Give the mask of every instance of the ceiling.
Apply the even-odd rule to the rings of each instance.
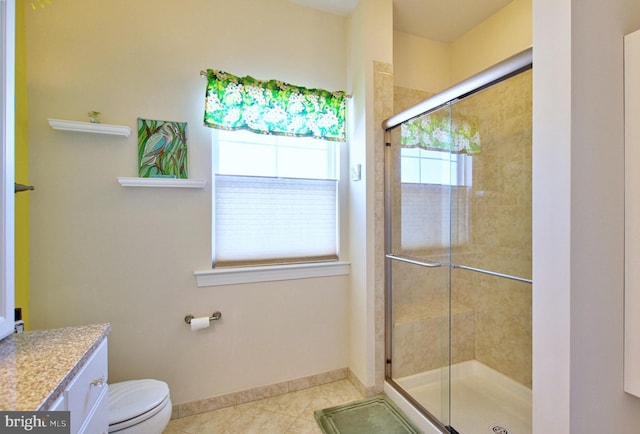
[[[433,40],[450,43],[511,2],[513,0],[393,0],[394,30],[400,31]],[[358,2],[358,0],[290,0],[293,2],[340,15],[348,15]]]

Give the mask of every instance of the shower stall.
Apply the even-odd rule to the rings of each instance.
[[[531,434],[532,330],[531,303],[532,299],[531,226],[532,202],[532,51],[527,50],[386,120],[385,190],[386,299],[386,383],[441,432],[465,434]]]

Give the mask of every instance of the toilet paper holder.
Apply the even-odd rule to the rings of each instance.
[[[210,316],[209,317],[209,322],[221,319],[222,315],[221,312],[217,311]],[[184,317],[184,321],[188,324],[191,324],[191,319],[195,318],[193,314],[189,314]]]

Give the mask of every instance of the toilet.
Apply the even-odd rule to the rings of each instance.
[[[109,412],[109,433],[132,434],[161,434],[170,420],[172,409],[168,385],[162,381],[150,379],[141,379],[109,384],[108,394]]]

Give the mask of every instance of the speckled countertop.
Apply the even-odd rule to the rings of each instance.
[[[40,330],[11,335],[0,342],[0,411],[12,410],[23,411],[44,410],[54,403],[65,387],[111,330],[110,324],[98,324],[92,325],[45,330]]]

